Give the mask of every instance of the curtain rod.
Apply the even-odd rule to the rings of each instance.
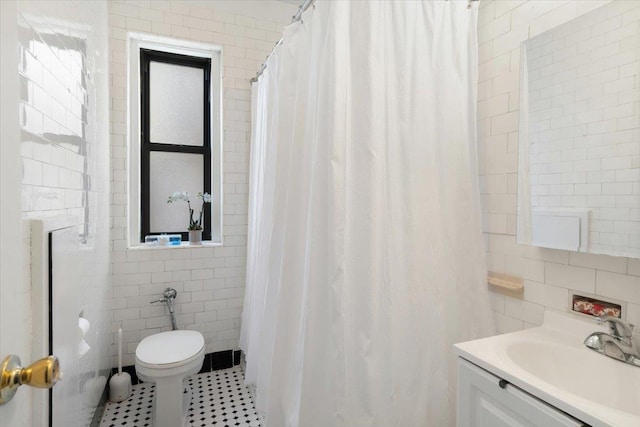
[[[467,9],[470,9],[471,7],[472,2],[481,1],[479,0],[468,0]]]
[[[304,0],[304,2],[300,5],[296,14],[292,18],[290,24],[301,21],[301,17],[304,12],[316,1],[314,0]],[[276,44],[273,49],[266,58],[259,70],[256,74],[250,81],[252,83],[256,82],[263,73],[266,68],[266,62],[273,53],[277,46],[283,43],[282,37]],[[467,0],[467,8],[470,9],[472,2],[481,1],[479,0]]]
[[[293,16],[291,21],[289,25],[296,22],[301,21],[301,17],[304,12],[316,1],[314,0],[305,0],[299,7],[297,13]],[[264,63],[261,66],[259,70],[256,74],[250,81],[252,83],[257,81],[262,74],[266,68],[266,60],[272,55],[274,50],[278,46],[282,43],[282,37],[276,44],[271,52],[266,58]]]

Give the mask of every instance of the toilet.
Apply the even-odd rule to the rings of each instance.
[[[136,348],[136,357],[135,366],[137,375],[142,381],[155,383],[155,393],[153,401],[153,419],[152,426],[157,427],[180,427],[185,425],[186,416],[191,402],[191,390],[185,386],[185,380],[190,376],[199,372],[203,364],[205,353],[204,337],[200,332],[185,330],[175,330],[151,335],[143,339]]]

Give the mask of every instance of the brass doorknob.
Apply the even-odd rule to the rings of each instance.
[[[38,388],[51,388],[61,378],[58,359],[54,356],[48,356],[37,361],[25,368],[20,367],[21,362],[18,356],[14,355],[10,355],[4,359],[0,367],[0,406],[11,400],[20,385],[27,385]]]

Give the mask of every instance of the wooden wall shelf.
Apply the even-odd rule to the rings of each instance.
[[[488,272],[488,286],[491,291],[518,298],[523,298],[524,290],[524,286],[523,279],[518,277],[512,276],[505,274],[493,272]]]

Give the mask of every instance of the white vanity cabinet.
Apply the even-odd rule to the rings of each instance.
[[[459,356],[458,368],[457,427],[567,427],[583,427],[587,425],[500,378],[468,361]]]

